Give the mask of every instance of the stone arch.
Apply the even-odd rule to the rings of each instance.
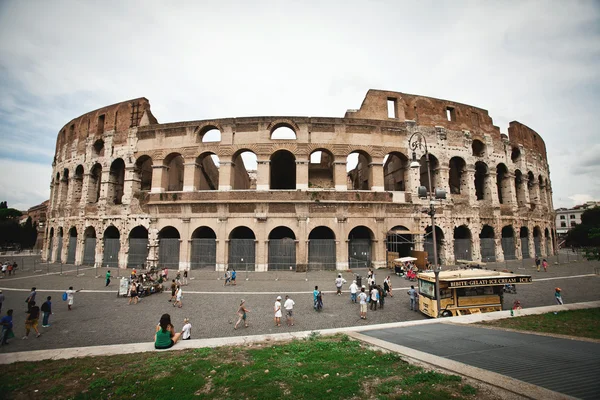
[[[117,268],[119,264],[120,240],[120,233],[117,227],[113,225],[109,225],[105,230],[103,236],[103,258],[102,265],[106,267]]]
[[[66,264],[75,264],[76,258],[78,233],[76,227],[72,226],[69,230],[69,235]]]
[[[68,193],[69,189],[69,169],[65,168],[63,170],[62,180],[61,178],[60,183],[60,191],[59,200],[61,205],[66,206]]]
[[[73,187],[72,202],[73,206],[78,207],[81,200],[82,195],[83,183],[84,169],[83,165],[79,164],[75,169],[75,172],[73,178]]]
[[[414,248],[414,240],[413,235],[407,227],[400,225],[396,225],[391,229],[387,232],[386,239],[386,250],[388,253],[395,253],[399,257],[404,257],[411,256],[411,252]]]
[[[397,151],[394,151],[387,154],[384,158],[383,162],[384,186],[384,190],[389,191],[406,191],[410,177],[409,158],[401,152]]]
[[[439,184],[439,174],[440,164],[437,157],[429,152],[428,156],[429,160],[429,165],[431,177],[431,188],[429,184],[429,180],[426,157],[424,154],[419,161],[420,165],[419,172],[419,185],[426,187],[428,192],[432,192],[432,188],[436,188]]]
[[[470,230],[467,225],[461,225],[454,228],[454,255],[455,261],[462,260],[473,261],[472,252],[472,235]]]
[[[485,145],[482,141],[478,139],[473,139],[471,147],[472,151],[472,155],[475,157],[484,157],[485,155],[486,146]]]
[[[553,250],[552,238],[551,237],[550,231],[546,226],[544,233],[545,240],[546,246],[546,256],[549,256],[553,254],[554,253]]]
[[[309,244],[308,258],[309,270],[336,270],[336,237],[334,231],[330,228],[326,226],[319,226],[312,229],[308,236]]]
[[[163,160],[163,165],[167,167],[167,169],[164,173],[166,174],[166,191],[183,191],[184,177],[184,160],[183,156],[179,153],[171,153]]]
[[[541,173],[538,177],[538,189],[539,193],[540,203],[543,207],[548,205],[546,194],[546,189],[544,181],[542,176]]]
[[[535,252],[535,256],[541,257],[542,255],[542,232],[540,227],[539,226],[535,226],[533,230],[534,248]]]
[[[210,124],[202,127],[197,130],[197,134],[198,134],[201,142],[204,143],[221,142],[222,138],[222,130],[219,126]]]
[[[516,170],[515,171],[515,181],[514,179],[516,197],[518,206],[525,206],[525,189],[524,180],[522,172],[518,169]]]
[[[535,188],[536,180],[532,171],[528,171],[527,176],[527,189],[528,191],[530,204],[533,209],[535,206],[535,202],[537,197]]]
[[[125,161],[121,158],[117,158],[111,163],[109,175],[109,180],[107,190],[107,198],[114,204],[122,204],[122,200],[124,193],[125,165]]]
[[[270,131],[270,140],[297,140],[297,132],[294,127],[287,123],[283,122],[274,126]]]
[[[504,259],[508,261],[517,259],[516,252],[515,233],[512,225],[507,225],[502,228],[501,235],[501,243],[504,255]]]
[[[159,246],[159,255],[158,260],[160,268],[179,269],[180,255],[180,245],[181,239],[179,231],[174,226],[165,226],[158,232]]]
[[[57,247],[56,262],[62,263],[63,262],[62,258],[63,238],[63,229],[62,227],[58,227],[57,232]]]
[[[278,150],[270,156],[270,190],[276,190],[280,189],[285,190],[296,190],[296,161],[294,155],[290,152],[286,150]]]
[[[193,231],[191,238],[191,248],[190,265],[191,269],[216,268],[216,250],[217,236],[213,229],[207,226],[200,226]]]
[[[96,203],[99,201],[101,193],[102,173],[102,167],[100,163],[95,163],[92,167],[90,171],[88,197],[88,203]]]
[[[229,235],[228,269],[255,271],[255,258],[256,254],[255,250],[256,246],[256,237],[253,231],[249,228],[245,226],[238,226],[231,231]]]
[[[219,171],[220,161],[218,156],[212,152],[205,152],[196,158],[194,173],[194,187],[198,190],[218,190],[219,186]]]
[[[233,190],[240,190],[255,189],[256,187],[257,171],[257,157],[255,152],[246,148],[237,150],[232,157],[231,174],[231,186]]]
[[[424,249],[427,253],[428,261],[435,264],[434,248],[433,237],[433,231],[431,225],[429,225],[425,228],[424,245]],[[441,264],[442,262],[442,255],[445,244],[445,236],[441,226],[435,225],[436,243],[436,247],[438,258],[438,263]]]
[[[136,161],[134,168],[134,172],[136,177],[136,182],[139,187],[136,191],[150,191],[152,187],[153,166],[153,162],[152,158],[148,155],[141,155]]]
[[[468,187],[468,183],[466,177],[466,163],[464,159],[460,157],[456,156],[450,159],[449,164],[449,180],[450,194],[467,194]]]
[[[149,233],[147,228],[141,225],[138,225],[131,229],[128,236],[129,248],[128,252],[127,267],[130,268],[136,268],[145,269],[145,265],[147,261],[149,249]]]
[[[371,157],[365,150],[354,150],[346,158],[347,164],[348,189],[353,190],[370,190],[372,185],[371,166]]]
[[[87,226],[84,232],[84,250],[82,263],[85,265],[95,266],[96,254],[96,247],[97,241],[95,228],[92,226]]]
[[[51,227],[49,231],[48,240],[47,259],[48,261],[52,261],[53,247],[54,238],[54,234],[55,232],[54,227]]]
[[[350,269],[357,268],[370,268],[372,265],[372,242],[374,235],[371,229],[362,225],[360,225],[353,228],[348,235],[348,249],[349,267]]]
[[[297,123],[290,119],[277,119],[271,122],[270,122],[267,128],[267,129],[271,134],[272,136],[273,131],[279,128],[280,127],[286,127],[294,131],[295,135],[299,130]]]
[[[296,237],[292,229],[286,226],[279,226],[271,230],[268,237],[268,270],[296,270]]]
[[[510,179],[508,173],[508,169],[504,163],[499,163],[496,168],[496,183],[497,187],[498,199],[500,204],[508,204],[510,201]]]
[[[309,157],[308,184],[309,188],[335,188],[335,168],[334,166],[335,158],[332,152],[324,148],[317,148],[311,152]]]
[[[481,161],[475,162],[475,176],[474,183],[475,185],[476,197],[478,201],[485,200],[490,200],[491,192],[489,186],[489,170],[487,164]]]
[[[105,144],[103,140],[102,139],[98,139],[93,143],[92,148],[92,154],[97,157],[104,157],[105,149]]]
[[[513,163],[516,163],[520,161],[521,157],[521,152],[519,148],[515,146],[513,146],[511,150],[511,159]]]
[[[494,228],[487,224],[483,226],[481,231],[479,235],[480,240],[481,258],[483,262],[496,262],[496,252],[495,235]]]
[[[528,227],[524,226],[523,225],[520,229],[519,235],[521,243],[521,250],[522,258],[525,259],[531,258],[529,242],[529,231]]]

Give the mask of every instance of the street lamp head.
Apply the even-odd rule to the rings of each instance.
[[[416,157],[416,153],[414,152],[412,152],[412,160],[409,166],[412,169],[420,168],[420,164]]]

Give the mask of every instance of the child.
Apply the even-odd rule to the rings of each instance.
[[[231,273],[228,271],[226,271],[225,274],[225,279],[224,286],[226,286],[228,284],[232,285],[231,284]]]
[[[232,269],[231,276],[231,283],[234,285],[236,285],[236,278],[237,274],[235,269]]]
[[[556,289],[555,287],[555,297],[557,304],[562,305],[564,304],[563,301],[561,294],[561,289],[557,287]]]
[[[547,272],[548,263],[546,259],[543,259],[542,264],[543,267],[545,272]]]
[[[318,286],[315,286],[315,288],[313,292],[313,299],[314,309],[317,310],[317,298],[319,293]]]
[[[182,335],[181,333],[182,340],[190,340],[191,338],[191,330],[192,326],[190,322],[189,323],[189,318],[185,318],[184,321],[184,325],[182,329]]]

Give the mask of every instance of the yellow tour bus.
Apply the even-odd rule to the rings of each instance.
[[[440,311],[438,314],[435,287],[435,276],[433,271],[422,272],[418,274],[419,298],[419,311],[431,317],[447,317],[460,315],[498,311],[502,310],[503,294],[504,285],[527,284],[532,282],[531,276],[514,274],[515,273],[476,269],[456,270],[440,271],[439,277],[440,287]]]

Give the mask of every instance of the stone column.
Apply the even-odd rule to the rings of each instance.
[[[110,170],[108,169],[103,169],[102,171],[101,180],[101,184],[100,197],[98,203],[101,204],[111,204],[113,203],[112,199],[108,199],[107,197],[108,193],[109,185],[111,185],[110,178]]]
[[[485,192],[489,191],[491,205],[494,207],[498,207],[500,203],[498,197],[498,190],[496,182],[497,178],[496,172],[490,169],[486,178],[486,185]]]
[[[338,220],[338,228],[336,233],[335,231],[336,239],[336,270],[349,270],[348,249],[348,240],[346,230],[346,220]]]
[[[348,186],[347,179],[346,164],[346,161],[334,161],[334,182],[336,191],[347,191]]]
[[[385,190],[384,183],[384,176],[383,163],[378,161],[379,162],[373,162],[369,164],[371,177],[370,175],[371,186],[370,190],[372,191],[381,192]]]
[[[189,162],[184,163],[184,173],[183,192],[193,192],[199,189],[195,186],[198,180],[198,175],[200,172],[199,167],[195,161]]]
[[[533,234],[533,230],[528,225],[528,238],[530,253],[531,258],[534,258],[536,254],[535,244]]]
[[[190,225],[190,219],[191,218],[187,217],[182,218],[182,223],[180,237],[180,245],[179,268],[180,271],[187,270],[191,267],[190,266],[191,246],[189,229]]]
[[[505,193],[507,198],[503,198],[504,205],[505,204],[513,207],[518,206],[517,199],[516,190],[514,182],[515,180],[515,175],[511,173],[507,173],[501,184],[506,188]]]
[[[269,182],[270,178],[270,160],[257,160],[257,178],[256,191],[268,191],[270,188]]]
[[[501,237],[498,237],[498,234],[494,235],[496,236],[494,240],[495,242],[495,248],[496,262],[502,262],[505,260],[503,251]]]
[[[103,257],[104,243],[103,232],[97,232],[96,235],[95,259],[95,266],[102,267]]]
[[[151,193],[161,193],[166,192],[168,176],[168,167],[161,165],[152,165],[153,172],[152,175],[152,182]]]
[[[77,239],[77,250],[75,256],[75,265],[82,265],[84,252],[85,242],[85,229],[84,231],[79,233]]]
[[[222,218],[224,219],[219,218],[218,220],[216,250],[216,271],[223,271],[227,270],[228,258],[228,250],[229,242],[227,232],[227,218]]]
[[[121,235],[120,236],[120,247],[118,255],[118,268],[122,269],[126,269],[127,268],[129,248],[129,244],[128,235],[123,234]]]
[[[450,193],[449,184],[449,172],[450,168],[446,166],[440,166],[437,168],[431,170],[431,174],[433,187],[432,190],[435,190],[435,188],[440,188],[446,191],[446,193]]]
[[[308,183],[309,183],[309,159],[296,159],[296,190],[307,190],[309,187]]]
[[[476,204],[477,200],[476,192],[475,179],[475,174],[476,170],[473,166],[469,165],[465,170],[467,192],[465,193],[468,197],[469,204]]]
[[[255,243],[255,271],[260,272],[267,271],[268,267],[268,234],[266,231],[266,220],[262,220],[257,223],[255,231],[256,238]]]
[[[61,259],[63,264],[66,263],[68,251],[69,235],[68,231],[64,231],[63,233],[63,237],[62,239],[63,243],[61,251]]]
[[[407,175],[408,177],[405,189],[406,192],[411,193],[413,201],[418,198],[418,188],[420,185],[420,168],[408,168],[408,172]]]
[[[471,256],[473,261],[481,261],[481,242],[478,234],[473,234],[475,233],[471,232],[472,239],[471,240],[471,250],[472,254]]]
[[[228,191],[232,189],[232,183],[231,185],[232,177],[231,178],[232,170],[232,165],[231,156],[223,156],[223,160],[220,160],[219,175],[219,186],[218,190],[223,191]]]
[[[303,217],[298,217],[297,220],[298,232],[298,236],[296,239],[296,264],[308,264],[308,243],[307,222],[307,218]]]
[[[522,176],[522,183],[521,188],[523,195],[523,204],[519,204],[519,206],[525,206],[525,207],[530,204],[530,200],[528,186],[528,181],[527,177],[524,173]]]
[[[131,204],[131,201],[134,195],[134,187],[138,187],[139,191],[139,184],[138,186],[139,179],[136,174],[134,164],[129,166],[125,167],[124,182],[123,195],[122,200],[122,204]]]

